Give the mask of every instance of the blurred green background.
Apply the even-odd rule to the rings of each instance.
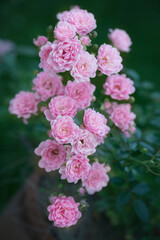
[[[86,9],[94,14],[97,21],[97,30],[98,34],[96,41],[100,44],[107,41],[108,28],[118,28],[125,29],[131,37],[133,43],[132,50],[127,56],[125,55],[124,63],[127,63],[127,67],[136,70],[140,76],[140,81],[149,81],[154,84],[157,91],[160,90],[159,78],[160,58],[160,0],[121,0],[123,1],[115,0],[83,0],[79,1],[67,0],[56,1],[50,0],[37,0],[33,1],[27,0],[0,0],[0,38],[13,41],[16,45],[16,49],[13,53],[7,54],[0,61],[0,99],[1,103],[0,114],[0,142],[0,197],[0,209],[2,210],[13,195],[19,188],[30,173],[33,168],[34,162],[34,157],[33,150],[41,140],[46,139],[46,128],[41,126],[38,119],[33,117],[33,121],[28,125],[24,125],[21,120],[17,119],[15,116],[11,116],[8,111],[9,101],[19,90],[30,90],[32,84],[32,80],[34,76],[34,72],[38,67],[39,60],[37,56],[37,52],[32,43],[33,39],[39,35],[46,35],[47,25],[56,25],[56,14],[64,10],[69,9],[71,5],[79,5],[81,8]],[[137,103],[143,105],[143,98],[138,97]]]

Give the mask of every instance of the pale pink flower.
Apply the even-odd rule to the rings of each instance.
[[[55,72],[52,65],[48,63],[48,59],[49,55],[52,50],[52,43],[48,41],[47,43],[40,48],[39,56],[40,58],[40,62],[39,67],[43,69],[44,71],[51,72]]]
[[[83,196],[85,194],[85,190],[82,186],[81,188],[79,188],[78,192],[80,196]]]
[[[130,137],[130,133],[134,133],[136,129],[134,120],[136,117],[136,115],[132,112],[131,111],[131,105],[129,104],[119,104],[113,111],[110,116],[110,118],[115,125],[119,128],[120,128],[122,132],[127,136],[125,137]]]
[[[46,44],[48,40],[45,36],[38,36],[38,38],[37,39],[33,39],[33,42],[35,46],[40,47]]]
[[[91,166],[89,163],[89,159],[80,155],[74,155],[73,157],[66,162],[66,166],[62,166],[59,171],[60,174],[62,174],[61,177],[61,179],[68,179],[66,180],[70,183],[74,182],[75,184],[79,181],[78,180],[85,178],[88,174],[89,170],[90,170]]]
[[[51,138],[53,138],[52,131],[51,129],[47,131],[47,135]]]
[[[91,41],[89,37],[88,36],[84,36],[80,38],[81,43],[86,46],[88,46],[89,45]]]
[[[64,11],[62,12],[57,14],[56,16],[59,21],[66,21],[66,19],[70,11]]]
[[[75,37],[76,33],[76,29],[74,25],[67,22],[61,21],[60,20],[54,30],[54,35],[56,39],[57,37],[57,40],[63,41],[67,39],[73,39],[71,38]]]
[[[93,14],[88,12],[87,10],[77,9],[72,9],[72,10],[68,12],[64,12],[62,16],[61,14],[61,20],[66,21],[72,24],[76,27],[77,33],[83,36],[89,33],[97,27],[96,22],[96,21]]]
[[[46,106],[42,106],[41,108],[40,106],[40,111],[43,112],[48,109],[47,108]]]
[[[94,111],[95,110],[88,108],[90,109],[85,110],[84,119],[84,124],[87,130],[94,134],[98,137],[102,138],[106,137],[106,135],[110,130],[110,128],[105,124],[107,124],[107,120],[104,115],[103,115],[98,112]]]
[[[62,77],[57,75],[57,74],[50,75],[46,72],[41,72],[35,77],[37,78],[33,79],[33,84],[32,90],[36,90],[36,92],[39,97],[42,101],[45,101],[49,99],[47,98],[53,97],[56,93],[57,95],[58,91],[62,88]]]
[[[98,57],[97,55],[98,65],[98,70],[102,72],[104,74],[110,76],[112,74],[118,73],[118,72],[122,70],[123,66],[121,63],[122,61],[122,59],[118,50],[110,45],[106,44],[102,44],[104,45],[101,45],[98,51]]]
[[[88,81],[91,79],[89,78],[94,78],[96,76],[97,66],[97,60],[93,54],[89,54],[88,52],[84,51],[82,51],[78,58],[78,59],[73,65],[73,67],[70,73],[71,73],[72,77],[77,81]]]
[[[58,116],[56,119],[51,121],[51,125],[53,137],[58,141],[56,142],[63,143],[72,143],[74,139],[75,139],[77,135],[78,127],[74,122],[74,120],[69,116]]]
[[[9,111],[12,115],[13,114],[17,115],[18,118],[22,117],[25,124],[26,122],[27,124],[27,119],[30,118],[31,114],[32,114],[36,115],[37,111],[37,108],[38,102],[35,94],[31,92],[26,92],[22,91],[17,94],[16,94],[15,98],[13,98],[10,102]]]
[[[115,75],[109,76],[106,80],[105,84],[103,86],[105,90],[105,94],[110,96],[114,99],[121,100],[128,100],[130,98],[130,94],[133,94],[135,90],[133,81],[129,78],[127,78],[125,74],[117,74]]]
[[[79,110],[84,109],[90,105],[93,95],[94,90],[95,92],[95,86],[93,85],[89,82],[76,82],[68,81],[66,87],[65,92],[66,90],[66,95],[70,96],[72,98],[76,101],[77,105],[77,106]]]
[[[57,17],[58,20],[62,21],[66,21],[67,17],[70,12],[71,11],[63,11],[62,13],[58,13],[56,17]],[[79,9],[81,8],[77,5],[76,5],[72,7],[71,10],[75,9]]]
[[[114,102],[108,102],[108,101],[104,103],[104,108],[108,114],[111,114],[118,105],[118,103]]]
[[[92,133],[85,129],[79,129],[79,130],[75,139],[72,144],[72,150],[75,154],[79,155],[88,156],[95,153],[96,151],[96,147],[98,144],[97,139]]]
[[[48,216],[49,221],[53,221],[55,227],[61,227],[59,228],[69,227],[76,224],[78,220],[82,215],[78,208],[80,204],[81,203],[76,203],[73,198],[74,197],[69,197],[63,196],[61,197],[52,197],[51,201],[51,205],[49,205],[47,209],[49,213],[49,218]]]
[[[66,150],[63,145],[58,143],[54,140],[50,140],[48,139],[45,141],[41,142],[37,148],[35,150],[35,154],[42,157],[38,164],[40,168],[45,168],[45,171],[48,172],[53,171],[59,169],[64,162],[65,162],[66,158]]]
[[[47,110],[44,112],[46,116],[47,120],[49,120],[49,121],[54,119],[58,116],[71,116],[72,118],[76,115],[77,111],[77,107],[76,102],[75,100],[68,96],[59,96],[52,98],[49,104],[49,110]]]
[[[112,30],[111,28],[110,33],[108,36],[110,40],[111,40],[115,47],[121,51],[125,52],[129,52],[130,51],[130,47],[132,44],[131,39],[127,33],[126,31],[119,29]]]
[[[87,176],[83,181],[83,185],[88,193],[89,194],[93,194],[102,190],[102,188],[107,186],[109,181],[109,178],[106,172],[106,170],[104,164],[101,164],[97,162],[93,163],[90,170],[88,175]]]
[[[49,54],[49,56],[47,60],[48,64],[52,66],[53,69],[57,72],[62,72],[72,70],[70,69],[74,66],[73,65],[77,60],[82,48],[81,42],[79,41],[77,37],[73,38],[75,39],[67,39],[63,41],[59,41],[57,40],[53,42],[52,46],[52,50]]]
[[[106,165],[105,168],[107,173],[111,171],[111,167],[108,165]]]

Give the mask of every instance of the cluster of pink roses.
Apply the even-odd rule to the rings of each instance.
[[[133,85],[133,81],[127,78],[125,74],[117,74],[123,69],[122,60],[119,50],[124,51],[128,51],[131,44],[130,38],[124,30],[112,30],[109,36],[115,47],[108,44],[104,44],[100,46],[97,57],[87,51],[87,46],[91,45],[91,40],[92,32],[96,27],[96,21],[93,14],[76,6],[69,11],[66,11],[57,15],[59,21],[54,30],[55,41],[51,42],[44,36],[40,36],[34,40],[34,44],[40,48],[39,52],[40,62],[39,67],[43,69],[33,80],[32,92],[20,92],[11,100],[9,110],[11,113],[23,118],[24,122],[33,114],[37,113],[39,103],[49,101],[48,107],[41,107],[41,111],[43,111],[46,118],[50,123],[51,129],[49,133],[50,138],[40,143],[35,150],[35,154],[41,157],[38,166],[48,172],[58,170],[61,175],[61,179],[65,179],[70,183],[76,183],[81,180],[82,185],[79,192],[84,195],[85,189],[89,195],[99,191],[108,184],[109,180],[108,172],[110,171],[110,166],[106,166],[96,161],[91,157],[96,151],[96,147],[102,143],[110,130],[105,116],[91,108],[88,108],[94,98],[93,94],[95,90],[95,86],[90,81],[91,78],[95,78],[97,69],[108,77],[104,86],[105,90],[105,94],[116,100],[128,100],[135,89]],[[73,198],[60,195],[57,197],[51,197],[51,204],[48,208],[49,214],[49,220],[54,222],[54,226],[61,227],[67,227],[76,224],[81,215],[79,209],[80,203],[76,203]],[[119,104],[106,102],[104,106],[112,121],[123,131],[126,136],[135,131],[134,122],[135,115],[130,112],[131,108],[129,104]],[[83,124],[79,127],[74,120],[77,112],[84,110]],[[62,82],[63,79],[61,75],[64,71],[69,71],[71,79],[64,86]]]
[[[132,132],[132,135],[136,131],[134,119],[136,118],[136,115],[132,112],[131,111],[131,104],[127,103],[119,104],[115,102],[105,102],[104,107],[106,111],[109,115],[110,118],[115,125],[124,133],[126,137],[130,137]]]

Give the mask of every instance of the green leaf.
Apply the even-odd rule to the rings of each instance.
[[[149,211],[145,203],[142,201],[138,199],[136,201],[135,199],[134,205],[134,209],[136,213],[140,220],[141,220],[146,223],[150,222],[149,221]]]
[[[137,146],[137,142],[130,142],[129,145],[131,150],[134,150],[132,151],[136,150]]]
[[[150,190],[150,186],[146,183],[142,183],[144,182],[140,183],[134,186],[132,190],[133,193],[134,191],[134,193],[139,195],[143,195],[149,192]]]
[[[154,148],[152,146],[145,142],[141,141],[140,144],[141,146],[148,149],[148,151],[153,152],[154,152]]]
[[[116,201],[117,206],[121,206],[124,205],[130,200],[131,194],[127,192],[124,192],[120,194],[117,198],[117,203]]]
[[[125,182],[126,181],[122,178],[117,176],[110,179],[111,184],[112,183],[119,186],[123,185]]]

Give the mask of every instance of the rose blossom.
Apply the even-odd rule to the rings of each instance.
[[[61,179],[68,179],[66,180],[70,183],[74,182],[76,184],[80,178],[81,179],[82,179],[87,176],[88,173],[91,167],[89,163],[89,159],[81,156],[82,155],[74,155],[72,158],[67,161],[66,166],[62,166],[59,171],[60,174],[62,174],[61,177]]]
[[[58,144],[55,140],[49,140],[48,138],[48,140],[41,142],[37,148],[35,150],[35,154],[42,157],[38,164],[40,168],[45,168],[46,172],[54,171],[55,170],[59,169],[66,159],[66,150],[63,145]]]
[[[10,102],[9,111],[12,115],[13,114],[17,115],[18,118],[22,117],[25,124],[26,122],[27,124],[27,119],[30,118],[31,114],[32,114],[36,115],[38,102],[35,94],[31,92],[26,92],[22,91],[17,94],[16,94],[15,98],[13,98]]]
[[[47,43],[40,48],[39,56],[40,58],[40,62],[39,67],[43,69],[45,71],[50,72],[54,72],[54,70],[51,64],[48,63],[48,59],[49,55],[52,50],[52,43],[48,41]]]
[[[66,21],[72,24],[76,27],[77,33],[83,36],[89,33],[97,27],[96,22],[96,21],[93,14],[88,12],[87,10],[77,9],[72,9],[72,10],[68,12],[64,12],[62,16],[61,14],[61,20]]]
[[[93,194],[102,190],[102,188],[107,186],[109,179],[108,174],[107,176],[106,170],[104,164],[101,164],[97,162],[93,163],[90,170],[88,175],[87,176],[83,181],[83,185],[88,193],[89,194]]]
[[[56,119],[51,121],[51,125],[53,137],[58,141],[56,142],[63,143],[72,143],[73,141],[76,137],[78,129],[78,126],[75,124],[73,119],[69,116],[58,116]]]
[[[98,51],[98,55],[97,57],[98,63],[98,67],[99,71],[100,71],[104,74],[110,76],[112,74],[118,73],[118,72],[122,70],[123,66],[121,63],[122,61],[122,59],[118,50],[110,45],[106,44],[102,44],[104,45],[101,45]]]
[[[97,66],[97,60],[93,54],[89,54],[88,52],[82,51],[78,58],[77,63],[76,61],[74,65],[73,63],[73,67],[71,71],[72,72],[70,72],[73,78],[78,81],[88,81],[91,79],[89,78],[94,78],[96,76]]]
[[[79,41],[77,37],[73,38],[75,39],[67,39],[63,41],[59,41],[57,40],[53,42],[52,46],[52,50],[49,54],[47,61],[52,67],[56,72],[63,72],[71,70],[71,69],[73,66],[73,64],[77,61],[80,51],[81,53],[82,47],[81,42]]]
[[[38,38],[37,39],[33,39],[33,42],[35,46],[39,47],[47,43],[48,39],[44,36],[38,36]]]
[[[76,101],[78,109],[80,110],[85,108],[89,106],[91,102],[93,95],[94,90],[95,92],[95,86],[93,85],[89,82],[76,82],[68,81],[66,87],[65,92],[66,90],[66,95],[70,96],[72,98]]]
[[[127,136],[125,137],[130,137],[130,132],[133,133],[135,132],[136,128],[133,126],[135,125],[134,120],[136,117],[136,115],[132,112],[131,111],[131,105],[129,104],[119,104],[113,111],[110,116],[110,118],[117,127],[120,128],[122,132]]]
[[[80,38],[81,43],[86,46],[88,46],[89,45],[91,41],[89,37],[88,36],[84,36]]]
[[[107,123],[107,119],[103,116],[105,115],[103,115],[98,112],[94,111],[95,110],[88,108],[90,109],[85,110],[84,119],[84,124],[87,130],[94,134],[98,137],[100,137],[104,138],[106,135],[110,130],[110,128],[106,125]]]
[[[67,17],[70,12],[71,11],[63,11],[62,13],[58,13],[56,17],[57,17],[58,20],[62,21],[66,21]],[[72,7],[71,10],[75,9],[79,9],[81,8],[77,5],[76,5]]]
[[[111,114],[118,105],[118,103],[114,102],[110,103],[112,102],[105,102],[104,104],[104,108],[108,114]]]
[[[49,104],[49,110],[47,110],[44,112],[48,121],[52,120],[58,116],[71,116],[72,118],[76,115],[77,111],[77,106],[75,100],[71,98],[68,96],[59,96],[52,98]]]
[[[131,40],[129,36],[126,31],[119,29],[112,30],[111,28],[110,33],[108,36],[110,40],[111,40],[115,47],[121,51],[125,52],[129,52],[130,51],[130,47],[132,44]]]
[[[57,74],[50,75],[46,72],[41,72],[35,77],[37,78],[33,79],[33,84],[32,90],[36,90],[37,95],[39,96],[42,101],[46,101],[48,98],[52,97],[57,93],[59,92],[62,87],[62,77],[57,75]]]
[[[81,188],[79,188],[78,192],[80,196],[83,196],[85,194],[85,190],[82,186]]]
[[[131,97],[129,95],[133,93],[134,93],[135,89],[133,85],[134,84],[132,80],[129,78],[127,78],[125,74],[120,74],[122,75],[117,74],[115,75],[109,76],[106,80],[105,84],[103,86],[105,90],[105,94],[108,95],[110,95],[113,99],[122,100],[127,100]]]
[[[55,38],[56,38],[61,41],[63,41],[67,39],[72,39],[76,34],[76,30],[75,26],[67,22],[60,21],[59,23],[58,21],[58,23],[54,30],[54,34]]]
[[[98,142],[95,136],[87,130],[85,129],[79,129],[77,135],[72,144],[72,150],[75,154],[79,155],[88,156],[96,152],[96,147],[98,144]]]
[[[71,226],[76,224],[78,220],[82,215],[78,208],[80,204],[81,203],[76,203],[73,198],[74,197],[69,197],[63,196],[61,197],[52,197],[51,201],[51,205],[49,205],[47,209],[49,213],[49,218],[48,216],[49,221],[53,221],[55,227],[59,227],[62,228]]]

